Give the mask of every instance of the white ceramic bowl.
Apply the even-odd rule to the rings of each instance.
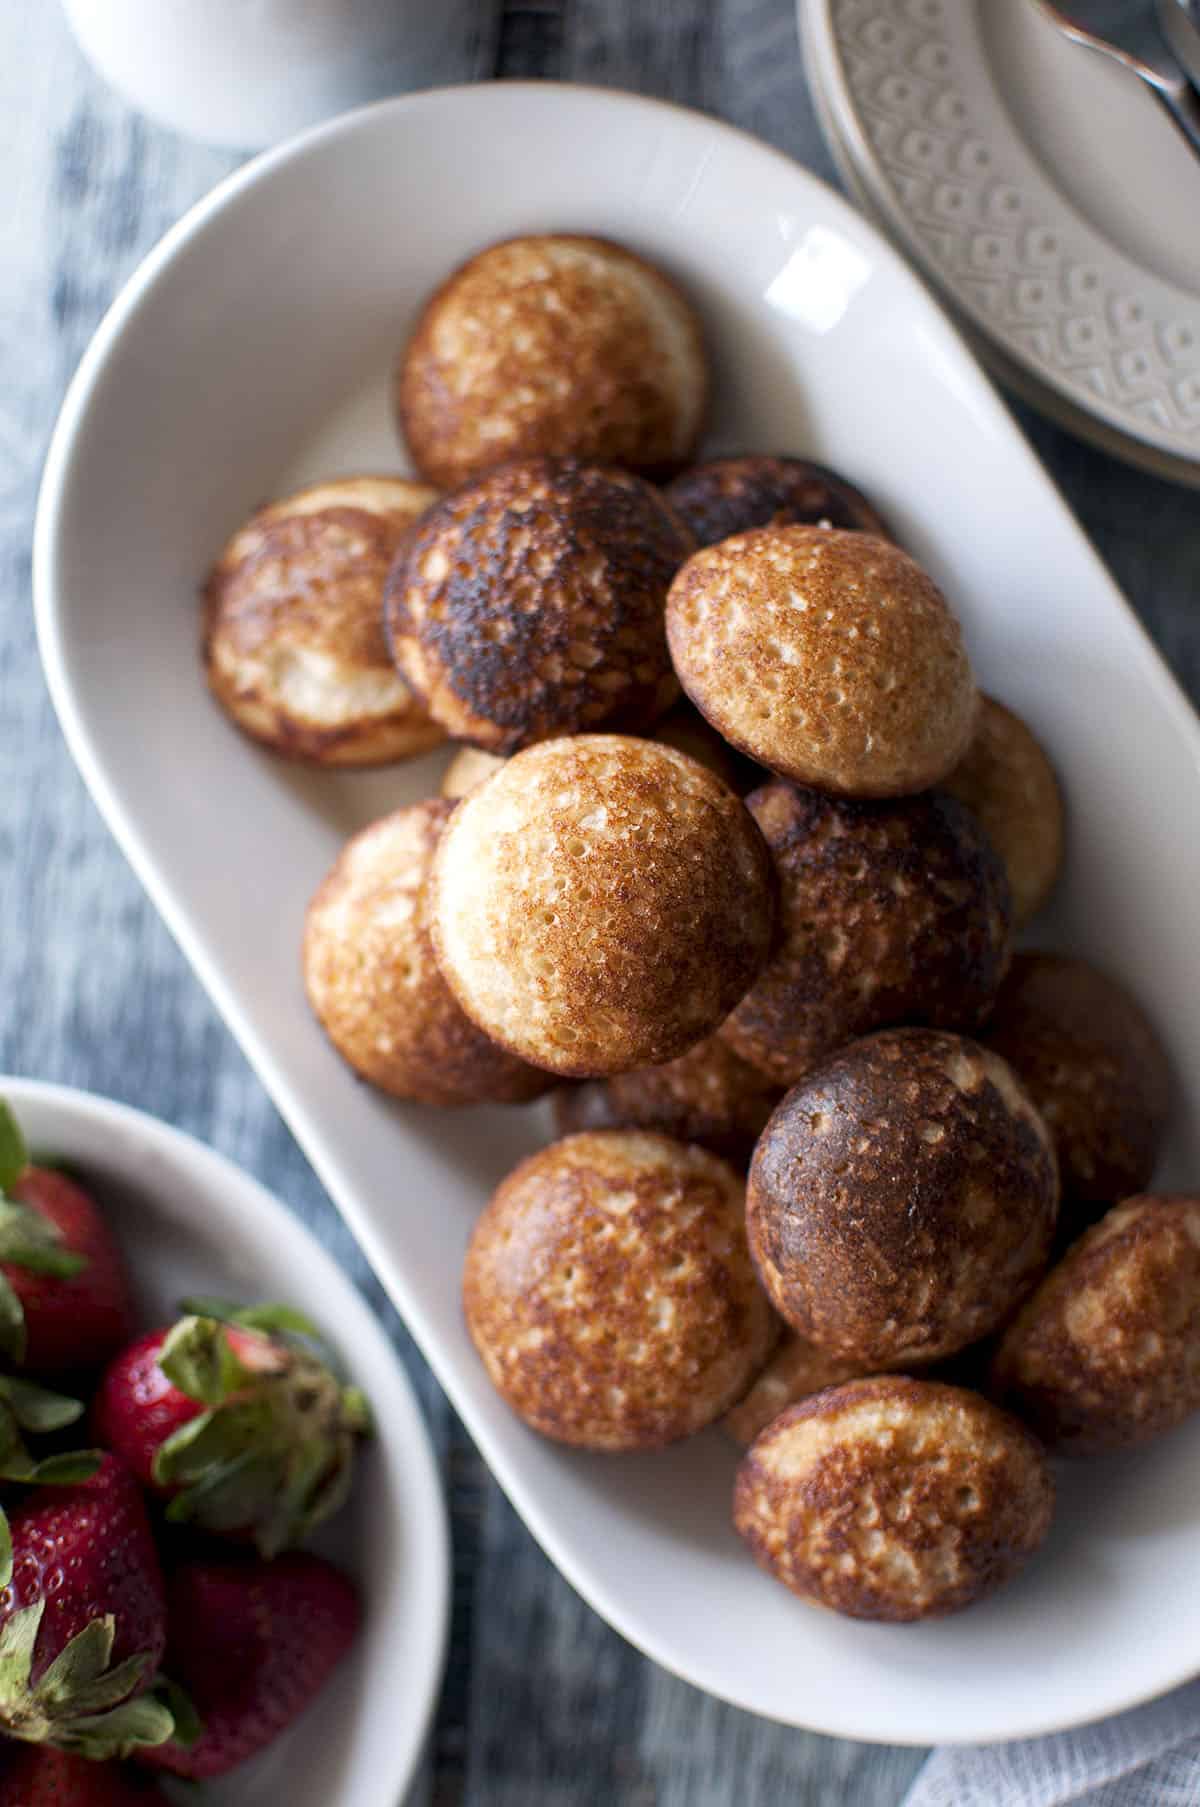
[[[460,47],[482,26],[475,0],[282,0],[125,0],[63,0],[76,40],[99,72],[133,105],[167,126],[204,142],[241,148],[264,147],[356,105],[426,84],[446,69],[450,56],[461,67]]]
[[[1200,1182],[1200,970],[1193,931],[1200,886],[1200,728],[964,344],[897,255],[841,199],[785,159],[709,119],[613,92],[508,83],[425,94],[345,118],[248,167],[196,208],[151,256],[108,316],[76,376],[47,464],[34,559],[37,608],[47,674],[74,754],[122,845],[363,1244],[503,1486],[555,1561],[592,1604],[640,1647],[694,1683],[755,1711],[836,1734],[902,1742],[1015,1737],[1097,1716],[1172,1684],[1200,1666],[1200,1626],[1181,1578],[1200,1565],[1200,1424],[1133,1460],[1071,1479],[1052,1547],[1016,1584],[979,1609],[942,1623],[902,1629],[848,1623],[803,1607],[754,1568],[728,1524],[734,1453],[717,1431],[655,1456],[594,1458],[542,1443],[493,1394],[465,1333],[459,1302],[460,1261],[470,1225],[489,1189],[547,1130],[539,1111],[453,1115],[397,1107],[353,1080],[312,1024],[296,958],[306,901],[348,833],[372,815],[434,789],[439,760],[369,775],[306,772],[250,747],[208,700],[196,665],[197,585],[224,539],[257,501],[332,472],[400,467],[386,396],[394,350],[423,298],[465,254],[507,233],[557,227],[614,235],[668,266],[703,308],[718,375],[714,438],[751,447],[810,452],[859,479],[958,604],[983,681],[1033,721],[1061,769],[1071,802],[1069,869],[1048,933],[1121,971],[1162,1025],[1185,1081],[1169,1172]]]
[[[182,1296],[195,1293],[286,1301],[309,1313],[327,1331],[349,1374],[367,1392],[378,1421],[378,1433],[364,1448],[348,1508],[318,1534],[315,1545],[358,1580],[368,1611],[360,1644],[306,1716],[262,1756],[205,1790],[214,1807],[370,1807],[400,1807],[424,1742],[443,1665],[449,1599],[449,1546],[439,1477],[417,1402],[383,1331],[348,1279],[297,1219],[249,1175],[194,1139],[138,1111],[80,1091],[16,1078],[0,1078],[0,1094],[11,1103],[33,1151],[63,1158],[95,1191],[124,1249],[134,1283],[140,1324],[167,1322]]]

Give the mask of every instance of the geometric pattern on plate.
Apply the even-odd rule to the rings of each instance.
[[[983,70],[975,9],[959,0],[829,0],[832,34],[859,123],[886,178],[892,201],[943,283],[993,337],[1091,413],[1102,415],[1136,436],[1194,458],[1200,455],[1200,311],[1193,297],[1139,269],[1090,226],[1048,182],[1014,131],[996,129],[988,107],[997,100]]]

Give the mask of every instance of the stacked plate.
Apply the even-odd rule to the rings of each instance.
[[[1058,33],[1029,0],[797,0],[811,90],[832,150],[849,188],[932,280],[1001,379],[1052,418],[1121,457],[1177,480],[1200,487],[1200,160],[1137,78]]]

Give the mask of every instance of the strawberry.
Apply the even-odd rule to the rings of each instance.
[[[291,1551],[266,1564],[245,1553],[183,1563],[168,1580],[169,1645],[167,1666],[194,1703],[202,1728],[189,1749],[173,1741],[137,1753],[141,1762],[194,1780],[222,1775],[275,1741],[305,1711],[350,1648],[362,1619],[357,1590],[335,1568],[313,1554]]]
[[[170,1502],[167,1518],[241,1541],[252,1540],[267,1557],[296,1542],[340,1505],[348,1490],[358,1435],[369,1427],[365,1400],[356,1389],[343,1386],[312,1346],[317,1331],[298,1314],[280,1306],[242,1308],[206,1299],[171,1328],[144,1335],[118,1355],[104,1374],[93,1406],[92,1429],[96,1441],[119,1454],[144,1487]]]
[[[112,1763],[99,1763],[52,1747],[14,1744],[8,1747],[0,1764],[0,1807],[169,1807],[165,1796],[154,1781],[143,1773]]]
[[[117,1458],[107,1454],[91,1477],[73,1484],[49,1485],[26,1497],[9,1515],[12,1544],[12,1578],[0,1594],[0,1732],[32,1743],[49,1742],[93,1757],[124,1753],[138,1744],[161,1742],[176,1731],[173,1713],[163,1702],[147,1694],[163,1654],[167,1630],[164,1585],[143,1502],[135,1480]]]
[[[118,1248],[93,1199],[64,1173],[30,1164],[22,1135],[10,1109],[0,1099],[0,1352],[21,1368],[48,1373],[100,1365],[133,1333],[128,1283]]]

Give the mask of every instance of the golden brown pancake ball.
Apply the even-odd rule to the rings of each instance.
[[[1011,1069],[991,1051],[961,1036],[924,1029],[888,1030],[851,1044],[794,1087],[774,1113],[757,1146],[748,1186],[748,1232],[759,1275],[778,1313],[801,1337],[870,1366],[933,1360],[978,1340],[1002,1323],[1034,1284],[1047,1264],[1056,1218],[1059,1185],[1049,1133]]]
[[[545,742],[517,755],[457,805],[435,860],[432,919],[438,958],[461,1005],[486,1033],[528,1061],[567,1077],[603,1076],[674,1059],[714,1030],[762,967],[770,942],[774,902],[769,856],[757,827],[739,799],[696,760],[646,740],[604,735]]]
[[[659,270],[620,245],[600,238],[563,234],[515,238],[485,249],[456,271],[429,300],[403,353],[397,375],[397,405],[403,436],[420,471],[443,487],[456,486],[504,460],[553,454],[624,466],[656,477],[677,469],[694,452],[707,406],[708,370],[698,319],[680,290]]]
[[[992,1373],[996,1392],[1052,1446],[1083,1456],[1136,1445],[1169,1430],[1200,1407],[1200,1195],[1141,1195],[1116,1206],[1078,1240],[1032,1295],[1003,1336]]]
[[[971,1391],[933,1382],[893,1376],[861,1379],[818,1394],[786,1410],[758,1438],[742,1461],[735,1488],[734,1523],[761,1567],[803,1599],[853,1618],[903,1623],[939,1617],[964,1609],[1010,1579],[1046,1539],[1054,1510],[1054,1486],[1038,1443],[1017,1420]]]
[[[745,1168],[757,1140],[781,1094],[781,1088],[743,1060],[720,1039],[711,1036],[671,1062],[561,1089],[554,1101],[557,1128],[564,1134],[579,1130],[618,1127],[637,1127],[656,1130],[702,1146]]]
[[[464,745],[457,750],[443,774],[439,792],[442,797],[456,802],[504,765],[504,758]]]
[[[469,1331],[494,1385],[515,1413],[546,1437],[599,1451],[658,1447],[694,1433],[719,1417],[745,1389],[770,1348],[775,1323],[753,1273],[745,1241],[742,1182],[729,1166],[707,1152],[652,1133],[616,1130],[569,1136],[523,1161],[496,1191],[471,1236],[464,1273],[464,1302]]]
[[[829,1387],[888,1371],[887,1366],[835,1354],[787,1331],[745,1397],[724,1416],[723,1427],[742,1447],[748,1447],[765,1427],[788,1407]],[[933,1364],[905,1361],[898,1365],[922,1378],[932,1378],[971,1390],[985,1390],[996,1340],[986,1339]]]
[[[987,1041],[1014,1067],[1051,1131],[1057,1150],[1064,1200],[1063,1229],[1078,1229],[1099,1215],[1099,1207],[1144,1190],[1151,1182],[1167,1126],[1171,1096],[1171,1073],[1166,1053],[1149,1019],[1127,990],[1110,976],[1077,957],[1029,951],[1016,955],[985,1032]]]
[[[435,505],[406,541],[386,583],[385,618],[392,652],[400,671],[448,733],[487,751],[505,754],[540,740],[600,726],[637,733],[649,727],[679,695],[664,636],[664,601],[671,578],[691,546],[690,536],[653,486],[628,473],[553,459],[504,465]]]
[[[790,1406],[830,1388],[873,1372],[852,1358],[835,1355],[791,1333],[786,1333],[744,1397],[725,1414],[723,1427],[741,1447],[748,1448],[766,1427]]]
[[[1022,719],[993,698],[982,695],[976,732],[962,761],[944,782],[944,788],[974,811],[1005,865],[1013,893],[1015,920],[1018,928],[1030,920],[1047,902],[1062,866],[1064,842],[1064,804],[1058,782],[1047,755]]]
[[[891,802],[863,802],[829,796],[776,779],[745,800],[773,855],[779,888],[779,927],[771,960],[719,1032],[734,1050],[781,1084],[796,1082],[820,1060],[854,1037],[878,1028],[901,1024],[972,1030],[984,1019],[1011,959],[1010,896],[1004,869],[973,813],[956,800],[937,791]]]
[[[334,480],[308,488],[258,511],[229,543],[207,579],[202,654],[212,692],[240,728],[278,753],[326,765],[374,765],[423,753],[445,738],[391,661],[382,625],[382,597],[388,570],[403,535],[437,498],[434,489],[397,478],[362,477]]]
[[[712,545],[740,533],[770,525],[826,525],[843,530],[863,531],[885,538],[893,537],[885,522],[858,488],[824,466],[794,457],[754,454],[721,458],[691,467],[668,484],[666,493],[695,536],[699,546]]]
[[[757,528],[695,553],[676,575],[667,603],[667,628],[672,658],[686,693],[728,741],[779,775],[845,796],[884,797],[909,794],[935,785],[959,764],[974,731],[977,696],[959,625],[935,583],[901,549],[870,534],[797,526]]]
[[[436,1105],[527,1101],[547,1090],[548,1078],[493,1043],[463,1014],[441,975],[432,949],[426,916],[426,890],[435,851],[453,804],[434,800],[403,808],[359,833],[347,845],[310,903],[304,939],[303,972],[310,1003],[335,1047],[358,1074],[392,1095]]]

